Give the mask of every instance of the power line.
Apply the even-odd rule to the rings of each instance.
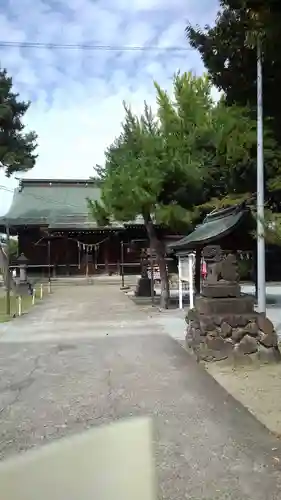
[[[33,48],[38,49],[61,50],[70,50],[93,51],[110,51],[119,52],[134,51],[141,51],[145,52],[149,51],[172,52],[185,52],[195,50],[191,47],[177,46],[154,46],[150,45],[146,46],[138,45],[119,45],[87,44],[61,44],[57,43],[37,42],[4,41],[0,41],[0,48],[14,48],[12,47],[21,48]]]

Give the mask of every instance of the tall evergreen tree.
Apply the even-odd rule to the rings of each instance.
[[[3,68],[0,72],[0,166],[8,177],[17,172],[24,172],[33,168],[37,157],[35,153],[37,135],[33,132],[25,132],[25,127],[22,120],[31,103],[19,100],[19,95],[13,92],[12,78],[8,76],[7,71]]]
[[[262,52],[263,74],[263,102],[265,122],[265,172],[266,188],[265,195],[268,205],[274,210],[281,211],[281,164],[280,159],[281,137],[281,106],[279,96],[279,90],[281,83],[281,41],[280,37],[281,19],[281,11],[278,3],[274,0],[220,0],[220,7],[214,27],[207,26],[203,29],[197,26],[188,25],[186,29],[187,38],[191,46],[198,50],[212,82],[218,89],[223,91],[225,103],[229,106],[237,105],[242,106],[247,106],[253,120],[256,120],[257,108],[257,43],[259,40]],[[255,186],[256,178],[255,174],[256,154],[256,149],[252,148],[250,156],[250,162],[252,166],[252,175],[251,190],[254,194],[256,190]],[[268,130],[273,130],[273,138]]]
[[[252,175],[251,171],[252,165],[248,168],[249,152],[256,140],[255,123],[250,120],[246,110],[235,107],[228,108],[223,101],[216,105],[211,98],[211,81],[205,76],[200,78],[187,73],[174,75],[174,96],[170,96],[155,82],[158,111],[157,116],[153,115],[149,107],[145,105],[143,114],[139,117],[135,116],[129,107],[125,105],[125,118],[120,134],[106,152],[106,162],[104,168],[98,167],[98,173],[102,183],[102,203],[90,203],[90,209],[96,220],[110,223],[110,220],[132,220],[141,214],[149,237],[151,246],[155,250],[160,270],[162,293],[162,306],[167,307],[169,291],[165,262],[165,250],[155,231],[155,223],[162,223],[173,228],[191,228],[193,222],[207,203],[218,203],[218,199],[231,194],[239,200],[246,196]],[[242,176],[240,191],[235,190]]]
[[[219,89],[224,91],[227,104],[237,104],[241,106],[250,106],[255,114],[256,106],[257,54],[255,44],[251,43],[258,33],[262,38],[264,85],[264,116],[271,119],[275,136],[281,144],[281,106],[279,96],[279,91],[281,83],[281,41],[280,37],[281,19],[281,12],[279,4],[276,0],[220,0],[221,8],[217,15],[215,25],[203,28],[189,24],[186,29],[187,38],[191,46],[199,51],[203,62],[215,86]]]
[[[23,123],[23,118],[31,103],[19,100],[19,95],[13,91],[13,87],[12,78],[8,76],[6,69],[0,69],[0,166],[4,171],[6,176],[8,177],[17,172],[25,172],[33,168],[37,157],[35,153],[37,135],[33,132],[25,132],[25,127]],[[8,258],[0,242],[0,271],[2,268],[5,285],[14,286],[13,280],[8,268]]]

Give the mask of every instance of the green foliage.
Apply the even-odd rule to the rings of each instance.
[[[281,78],[278,68],[281,63],[281,42],[280,38],[281,12],[275,1],[262,0],[255,2],[248,0],[220,0],[221,9],[213,27],[206,26],[203,30],[199,26],[194,27],[189,24],[186,29],[187,37],[191,46],[198,50],[211,80],[224,94],[222,101],[228,107],[233,118],[233,130],[229,121],[229,134],[224,132],[232,157],[232,152],[240,154],[239,147],[246,153],[244,160],[239,160],[234,168],[228,169],[222,168],[220,176],[219,170],[215,167],[214,183],[217,193],[210,196],[218,199],[230,193],[242,194],[248,192],[254,195],[256,191],[256,113],[257,91],[256,87],[257,67],[257,41],[261,43],[263,58],[263,98],[265,122],[264,139],[265,189],[265,200],[273,211],[281,211],[281,159],[280,155],[281,135],[281,111],[279,93]],[[244,123],[240,123],[239,116],[244,116]],[[237,109],[237,117],[235,118],[234,105]],[[253,120],[249,122],[249,114]],[[233,137],[233,147],[230,145]],[[225,105],[222,112],[225,113]],[[241,115],[241,109],[245,110]]]
[[[17,238],[11,237],[9,241],[9,253],[10,257],[17,257],[18,255],[18,240]],[[0,236],[0,246],[1,244],[3,248],[6,248],[7,245],[7,241],[6,237],[2,236]]]
[[[9,245],[9,254],[11,258],[19,256],[18,255],[18,240],[14,238],[10,238]]]
[[[93,201],[89,199],[87,199],[88,206],[89,212],[92,217],[97,223],[100,227],[105,227],[110,225],[110,216],[105,208],[105,207],[95,200]]]
[[[271,210],[267,208],[264,215],[264,220],[262,221],[264,233],[264,236],[267,243],[275,245],[281,246],[281,214],[272,212]]]
[[[187,38],[191,46],[199,51],[200,55],[214,85],[225,93],[225,100],[228,105],[237,104],[241,106],[250,106],[254,118],[256,108],[257,40],[259,39],[262,44],[264,85],[264,113],[266,118],[270,118],[275,137],[280,145],[281,137],[281,106],[279,96],[279,92],[281,81],[281,75],[278,69],[281,63],[281,41],[280,37],[281,17],[281,12],[279,4],[276,0],[261,0],[257,3],[250,0],[220,0],[220,8],[214,27],[207,26],[203,29],[197,26],[188,25],[186,29]]]
[[[104,167],[96,167],[97,176],[102,182],[102,203],[90,205],[91,212],[97,220],[134,220],[136,216],[141,215],[145,218],[152,216],[154,221],[181,230],[191,228],[194,222],[204,213],[215,208],[232,205],[252,197],[256,187],[256,164],[252,157],[256,147],[256,123],[249,115],[249,109],[234,105],[229,108],[223,98],[216,104],[211,97],[211,82],[208,76],[196,77],[190,73],[179,73],[174,76],[173,96],[169,96],[156,82],[157,115],[153,115],[151,109],[145,104],[143,114],[139,117],[135,116],[129,106],[124,103],[125,117],[120,134],[106,152],[106,163]],[[267,130],[265,136],[265,153],[267,172],[276,169],[275,144],[270,134]]]
[[[155,86],[157,95],[158,112],[156,117],[146,103],[141,117],[135,116],[129,106],[124,103],[125,117],[120,134],[106,152],[106,163],[104,169],[98,173],[103,180],[102,207],[117,220],[132,220],[140,214],[146,219],[152,215],[154,222],[166,224],[176,229],[189,227],[196,213],[193,206],[200,202],[202,195],[202,180],[207,174],[206,157],[199,134],[206,128],[204,110],[213,105],[210,95],[210,85],[206,78],[197,78],[189,74],[177,75],[174,79],[174,100],[172,101],[156,82]]]
[[[12,91],[12,79],[7,74],[6,70],[0,70],[0,168],[2,167],[8,177],[17,172],[24,172],[29,170],[35,166],[36,156],[34,152],[36,148],[36,134],[32,132],[25,133],[22,120],[30,105],[29,102],[19,101],[18,95]]]
[[[251,280],[252,278],[252,274],[253,264],[252,257],[251,259],[247,259],[243,258],[243,259],[238,257],[238,262],[237,260],[238,266],[238,270],[240,278],[242,281],[245,280]]]

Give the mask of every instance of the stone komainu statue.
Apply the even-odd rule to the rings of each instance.
[[[212,284],[218,283],[220,281],[237,282],[239,281],[239,277],[237,260],[234,254],[228,254],[227,256],[223,256],[222,250],[220,246],[216,245],[212,246],[206,246],[203,250],[202,254],[207,266],[207,277],[206,282]]]

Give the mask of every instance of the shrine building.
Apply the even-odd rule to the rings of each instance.
[[[149,246],[146,230],[141,217],[137,217],[133,222],[115,222],[107,226],[100,226],[89,214],[88,199],[99,201],[101,193],[101,189],[98,182],[94,180],[39,179],[22,179],[14,193],[12,203],[8,212],[0,218],[0,232],[18,235],[18,251],[19,255],[23,253],[27,259],[29,272],[38,273],[51,272],[52,276],[59,275],[68,275],[106,273],[110,274],[119,272],[122,265],[125,273],[140,274],[141,250]],[[155,226],[159,236],[168,242],[180,238],[165,227]]]

